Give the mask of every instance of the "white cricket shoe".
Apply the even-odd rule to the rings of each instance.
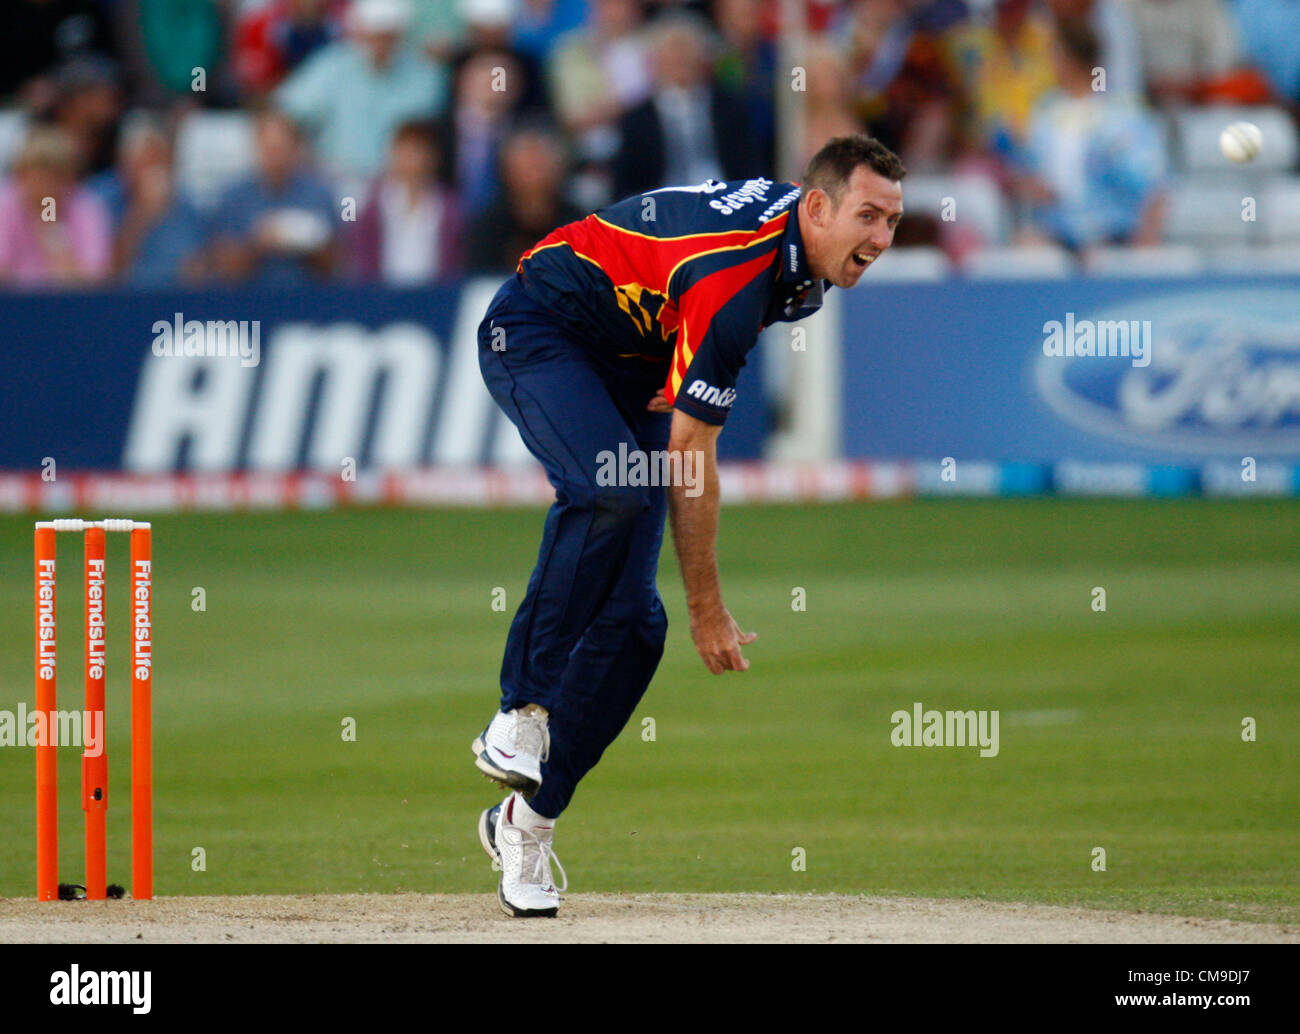
[[[518,790],[528,800],[539,791],[542,781],[541,764],[548,759],[550,742],[547,713],[539,710],[525,715],[523,708],[506,712],[498,712],[483,732],[472,744],[476,767],[491,779],[500,783],[508,789]]]
[[[479,835],[485,851],[500,869],[501,875],[498,887],[498,900],[503,911],[514,917],[555,917],[561,900],[559,893],[567,888],[567,876],[552,848],[553,825],[535,825],[531,829],[518,826],[509,821],[512,797],[483,812],[479,820]],[[551,862],[559,870],[562,882],[559,888],[555,886],[551,872]]]

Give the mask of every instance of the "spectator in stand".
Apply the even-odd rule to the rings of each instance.
[[[561,36],[582,26],[588,18],[589,0],[520,0],[513,22],[513,42],[516,49],[542,64],[546,61]]]
[[[1128,0],[1140,45],[1143,71],[1151,98],[1158,103],[1196,103],[1202,99],[1203,92],[1217,80],[1231,72],[1239,64],[1240,46],[1236,28],[1222,0]]]
[[[579,160],[597,167],[611,161],[619,145],[618,120],[627,110],[645,100],[650,90],[650,70],[640,6],[637,0],[592,0],[592,17],[586,26],[562,37],[553,50],[548,67],[550,90],[561,126],[575,141]]]
[[[717,0],[715,16],[722,39],[722,47],[716,66],[718,84],[741,97],[747,107],[749,129],[758,161],[768,168],[775,168],[775,142],[776,112],[773,98],[776,85],[777,47],[770,31],[764,0]]]
[[[942,34],[964,18],[966,11],[958,0],[854,0],[844,33],[848,38],[848,58],[854,113],[865,130],[899,153],[912,170],[934,169],[946,162],[952,149],[953,124],[958,90],[944,56]]]
[[[14,163],[12,176],[0,186],[0,284],[18,288],[91,286],[104,282],[110,270],[111,240],[108,215],[100,198],[77,182],[78,160],[73,139],[58,127],[41,126],[30,131]]]
[[[168,134],[153,117],[139,112],[127,120],[122,133],[117,168],[93,184],[104,201],[113,226],[113,274],[119,282],[137,287],[150,287],[199,280],[203,271],[204,222],[196,207],[178,191],[173,169],[173,148]]]
[[[113,10],[116,34],[121,43],[123,59],[132,88],[131,101],[136,107],[159,107],[180,102],[193,107],[203,103],[231,103],[235,100],[226,51],[229,30],[224,17],[232,5],[224,0],[109,0],[102,5]],[[201,86],[196,76],[196,68],[202,72]]]
[[[357,179],[374,177],[382,167],[393,128],[410,119],[431,117],[441,110],[446,87],[439,69],[426,57],[402,41],[411,17],[410,0],[355,0],[348,16],[349,38],[321,48],[277,89],[275,96],[279,106],[308,130],[318,155],[329,173],[341,179],[347,193],[351,193]]]
[[[1300,0],[1235,0],[1233,10],[1244,49],[1252,63],[1264,74],[1277,96],[1293,107],[1293,112],[1300,122]]]
[[[50,73],[74,56],[89,54],[117,57],[109,14],[98,0],[4,0],[4,31],[0,33],[0,101],[17,100],[38,110],[48,105],[53,89]]]
[[[1028,205],[1035,226],[1021,237],[1027,242],[1045,237],[1077,250],[1096,244],[1154,245],[1160,241],[1167,157],[1160,123],[1133,97],[1093,91],[1092,72],[1100,58],[1100,42],[1085,20],[1059,22],[1053,50],[1061,89],[1041,101],[1032,118],[1016,194]]]
[[[304,164],[299,129],[287,115],[269,108],[260,113],[255,126],[256,172],[244,181],[233,184],[225,194],[213,219],[212,264],[220,278],[233,282],[253,279],[276,286],[290,286],[331,277],[336,267],[338,211],[328,184]]]
[[[669,185],[697,184],[709,179],[740,179],[773,173],[758,156],[748,129],[748,113],[742,100],[713,81],[709,48],[711,36],[707,26],[689,14],[664,15],[653,27],[652,47],[653,95],[620,119],[621,144],[614,163],[615,196],[623,197]]]
[[[511,84],[517,108],[539,118],[550,118],[550,103],[541,62],[515,44],[515,18],[520,0],[458,0],[465,28],[463,39],[451,59],[453,79],[464,64],[482,52],[508,53],[516,73],[523,78]]]
[[[235,77],[244,94],[260,97],[273,88],[318,50],[340,38],[344,29],[345,0],[263,0],[258,4],[245,8],[238,18],[235,27],[234,55]]]
[[[863,128],[853,113],[851,90],[852,86],[845,58],[824,36],[810,40],[803,62],[806,72],[806,91],[804,105],[803,138],[799,151],[797,168],[803,171],[811,158],[830,138],[861,133]]]
[[[1052,56],[1052,26],[1050,18],[1030,0],[997,0],[992,24],[971,21],[960,23],[945,34],[945,46],[953,75],[962,92],[963,116],[959,120],[965,130],[959,134],[958,150],[968,164],[988,165],[992,174],[1001,174],[1007,161],[1023,144],[1033,107],[1056,85]]]
[[[477,219],[470,230],[468,244],[468,267],[474,273],[501,274],[513,272],[522,253],[555,228],[584,217],[584,213],[565,200],[563,192],[567,158],[562,140],[549,130],[522,126],[510,134],[501,149],[503,196]]]
[[[417,0],[411,39],[438,61],[452,61],[465,52],[483,47],[512,50],[518,58],[537,63],[527,70],[532,74],[539,69],[559,36],[580,26],[587,17],[589,0]]]
[[[79,175],[93,175],[105,172],[112,167],[116,150],[118,126],[122,113],[123,100],[116,69],[111,61],[97,56],[81,56],[72,59],[58,70],[55,78],[56,98],[49,119],[67,133],[76,150]]]
[[[439,180],[440,149],[434,127],[427,122],[408,122],[399,127],[393,136],[387,168],[375,185],[356,225],[352,243],[355,270],[361,278],[400,287],[432,283],[459,275],[461,264],[462,229],[457,201]]]
[[[467,219],[472,219],[492,204],[499,195],[499,148],[522,106],[523,78],[520,66],[511,52],[481,49],[460,65],[454,87],[451,109],[440,130],[447,149],[446,170]]]
[[[1105,70],[1105,91],[1114,94],[1133,94],[1139,96],[1144,95],[1144,83],[1138,34],[1128,4],[1121,0],[1048,0],[1048,7],[1056,20],[1085,20],[1098,38],[1101,48],[1099,66]]]
[[[465,27],[458,0],[414,0],[412,21],[408,31],[407,40],[441,66],[452,60],[464,37]]]

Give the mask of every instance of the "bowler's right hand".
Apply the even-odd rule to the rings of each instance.
[[[697,650],[711,674],[720,674],[724,671],[746,671],[750,665],[740,650],[742,646],[750,644],[757,639],[757,633],[745,633],[723,606],[698,615],[692,613],[690,623],[691,635]]]

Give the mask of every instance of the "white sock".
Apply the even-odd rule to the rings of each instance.
[[[533,811],[521,794],[516,792],[512,794],[510,805],[507,810],[510,817],[510,823],[516,827],[531,830],[539,826],[554,827],[555,819],[543,816]]]

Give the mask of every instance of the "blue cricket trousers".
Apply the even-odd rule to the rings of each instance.
[[[554,819],[566,808],[576,787],[630,720],[662,657],[668,622],[655,582],[668,501],[665,488],[597,485],[600,452],[618,453],[619,444],[649,452],[667,449],[672,415],[651,413],[645,407],[659,386],[643,372],[606,368],[580,341],[577,330],[527,296],[517,275],[497,292],[479,328],[479,364],[488,389],[545,470],[557,496],[546,517],[537,563],[509,632],[500,677],[503,712],[533,702],[549,709],[551,745],[540,791],[530,804],[537,813]]]

